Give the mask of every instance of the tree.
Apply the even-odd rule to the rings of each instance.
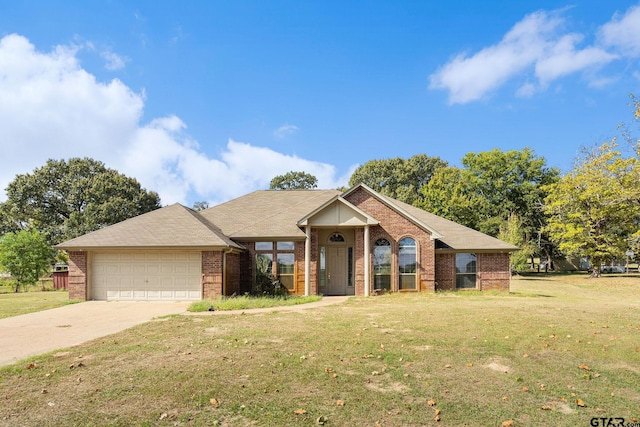
[[[510,259],[510,267],[512,272],[522,271],[528,268],[528,262],[535,252],[537,248],[533,242],[528,239],[521,220],[516,214],[512,213],[507,220],[501,224],[498,238],[503,241],[507,242],[519,247],[521,249],[511,254]]]
[[[88,158],[73,158],[68,160],[48,160],[44,166],[26,174],[18,175],[7,187],[7,199],[0,207],[0,212],[9,216],[1,221],[5,228],[22,229],[36,228],[44,233],[51,245],[84,234],[161,207],[158,194],[142,189],[138,181],[105,167],[104,163]]]
[[[471,181],[459,167],[446,167],[436,171],[430,181],[420,189],[421,197],[415,204],[416,206],[427,211],[459,223],[471,228],[478,229],[481,218],[480,213],[487,210],[483,206],[486,200],[478,196],[471,185]]]
[[[615,140],[584,151],[572,170],[555,183],[546,187],[548,193],[545,210],[549,215],[548,230],[553,240],[557,242],[561,251],[570,255],[590,257],[594,276],[599,276],[602,263],[617,258],[622,258],[629,245],[629,241],[634,233],[637,233],[640,220],[640,164],[637,154],[624,158]]]
[[[469,153],[462,159],[471,187],[476,194],[484,199],[482,215],[483,219],[479,225],[479,230],[493,236],[498,236],[500,224],[507,220],[510,214],[514,213],[518,215],[526,232],[530,234],[541,229],[546,222],[543,210],[543,201],[546,194],[544,187],[557,181],[559,176],[559,170],[555,168],[547,168],[545,157],[537,157],[529,147],[524,149],[503,151],[498,149],[477,153]]]
[[[273,178],[270,183],[270,190],[289,190],[312,189],[317,188],[318,181],[316,177],[303,171],[301,172],[290,171],[283,175],[279,175]]]
[[[209,208],[209,203],[206,201],[196,201],[193,206],[193,210],[198,211],[202,211]]]
[[[349,183],[351,187],[363,183],[378,192],[409,204],[416,204],[421,198],[420,188],[431,180],[436,171],[447,166],[447,162],[442,160],[438,157],[430,157],[425,154],[419,154],[406,159],[398,157],[380,160],[371,160],[358,167],[351,176]]]
[[[544,157],[537,157],[530,148],[519,150],[504,151],[496,149],[485,152],[466,154],[462,160],[464,168],[447,168],[438,170],[429,183],[423,186],[421,202],[416,205],[424,209],[495,237],[499,235],[500,229],[513,213],[521,220],[527,242],[533,240],[535,235],[539,236],[546,223],[546,217],[543,210],[543,202],[546,195],[544,186],[557,181],[560,172],[555,168],[547,168]]]
[[[19,291],[20,286],[33,285],[37,283],[40,277],[49,271],[55,257],[56,251],[50,247],[45,236],[35,229],[6,233],[0,240],[0,266],[4,271],[9,272],[16,282],[15,292]]]

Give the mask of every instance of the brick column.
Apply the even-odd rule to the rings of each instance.
[[[220,251],[202,251],[202,279],[203,299],[214,299],[222,296],[223,272],[223,253]]]
[[[77,251],[70,251],[68,264],[69,266],[69,283],[68,287],[69,293],[69,299],[74,300],[81,300],[86,301],[88,297],[87,274],[87,252]]]

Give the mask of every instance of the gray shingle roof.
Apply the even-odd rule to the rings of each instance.
[[[190,247],[243,249],[241,245],[233,241],[260,240],[305,239],[305,234],[296,223],[343,193],[337,190],[263,190],[254,192],[199,212],[194,211],[179,204],[171,205],[127,220],[62,243],[56,247],[63,249],[128,248],[183,248]],[[380,194],[364,185],[359,185],[348,191],[344,195],[361,187],[400,214],[408,218],[438,240],[437,248],[464,251],[515,251],[517,247],[418,208]]]
[[[168,248],[193,247],[234,248],[241,249],[242,247],[227,237],[214,225],[194,211],[177,203],[144,214],[84,235],[59,244],[57,248],[66,249],[107,248]]]
[[[261,239],[280,238],[305,239],[305,234],[297,225],[298,221],[317,208],[341,193],[337,190],[260,190],[199,212],[200,214],[220,228],[222,232],[231,238],[240,240],[249,239]]]

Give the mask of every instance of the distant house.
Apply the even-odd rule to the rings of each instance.
[[[179,204],[168,206],[62,243],[57,247],[69,251],[69,291],[71,299],[92,300],[196,300],[249,292],[258,270],[262,269],[276,276],[290,293],[300,295],[351,295],[366,296],[381,292],[407,292],[463,289],[494,290],[510,290],[509,254],[518,248],[487,235],[388,197],[360,184],[343,193],[336,190],[257,191],[197,213]]]

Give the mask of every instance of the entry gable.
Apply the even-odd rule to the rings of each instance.
[[[316,227],[329,226],[347,226],[354,227],[379,224],[379,221],[374,218],[370,215],[353,205],[340,196],[336,196],[298,221],[298,226],[312,226]]]
[[[363,183],[362,183],[355,186],[343,193],[341,197],[347,198],[349,196],[355,193],[359,190],[363,191],[379,201],[403,217],[412,222],[419,227],[428,232],[432,240],[443,238],[442,234],[413,214],[402,206],[402,203],[392,198],[380,194]]]

